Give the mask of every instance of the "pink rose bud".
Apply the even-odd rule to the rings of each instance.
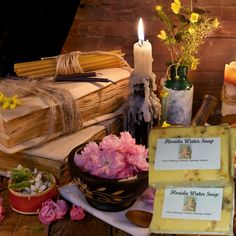
[[[70,214],[71,220],[79,220],[77,221],[81,220],[85,217],[85,213],[83,209],[84,208],[78,207],[80,206],[73,205],[72,210],[71,208]]]
[[[43,206],[39,212],[39,220],[44,224],[48,225],[52,223],[52,222],[56,220],[56,214],[52,208],[50,206],[46,205],[44,206]]]
[[[143,201],[147,204],[153,205],[154,202],[155,192],[157,190],[151,187],[148,187],[144,192],[142,195],[142,197]]]
[[[67,203],[63,200],[57,200],[56,205],[57,205],[55,209],[54,210],[54,211],[56,215],[56,219],[62,219],[66,213],[68,209]]]
[[[48,206],[52,209],[53,209],[57,206],[55,202],[51,199],[48,199],[42,203],[42,208],[44,206]]]

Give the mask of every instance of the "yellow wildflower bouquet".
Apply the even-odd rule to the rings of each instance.
[[[200,46],[202,44],[205,37],[219,26],[218,18],[210,18],[207,16],[207,12],[202,9],[192,7],[192,0],[189,7],[182,6],[181,0],[175,0],[170,4],[171,15],[169,16],[166,14],[162,6],[158,5],[156,6],[156,10],[158,18],[162,21],[165,27],[165,31],[163,28],[157,36],[167,47],[170,54],[171,60],[170,65],[182,65],[187,67],[191,70],[195,70],[199,62],[199,58],[197,58],[197,54]]]

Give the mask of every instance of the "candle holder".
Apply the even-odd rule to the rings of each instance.
[[[155,87],[155,76],[152,72],[152,76],[142,76],[132,73],[130,79],[130,87],[131,93],[129,97],[128,104],[129,105],[127,115],[127,129],[135,140],[137,144],[142,144],[148,147],[148,138],[150,130],[154,125],[158,123],[161,112],[161,106],[160,101],[157,97],[154,92]]]

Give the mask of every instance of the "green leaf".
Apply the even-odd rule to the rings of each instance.
[[[19,182],[21,181],[30,179],[32,175],[30,171],[27,168],[17,169],[18,168],[14,169],[11,172],[11,177],[14,182]]]
[[[30,183],[27,181],[20,181],[22,182],[13,183],[9,186],[10,188],[17,191],[21,191],[26,187],[30,187]]]

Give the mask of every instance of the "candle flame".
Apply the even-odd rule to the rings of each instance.
[[[139,41],[143,42],[144,40],[144,28],[142,18],[139,19],[138,28],[138,37]]]

